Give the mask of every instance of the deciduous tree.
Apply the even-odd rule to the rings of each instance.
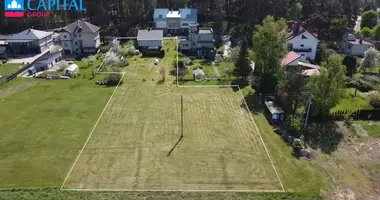
[[[364,12],[362,16],[362,20],[361,25],[362,28],[367,27],[371,29],[375,26],[377,25],[377,15],[376,11],[372,10],[367,10],[369,11]]]
[[[254,73],[258,80],[262,93],[274,93],[276,87],[279,81],[283,75],[281,65],[281,60],[285,55],[287,51],[285,44],[288,32],[286,22],[282,19],[277,21],[276,22],[272,16],[267,16],[264,20],[262,25],[257,25],[256,30],[253,34],[253,46],[255,67],[255,71]]]
[[[326,116],[329,114],[329,110],[335,106],[340,100],[344,92],[346,77],[345,75],[346,71],[345,67],[342,63],[342,58],[337,54],[333,54],[328,58],[327,62],[322,63],[319,76],[312,76],[308,84],[309,87],[314,98],[312,108],[312,113],[316,116]]]
[[[375,67],[377,63],[378,57],[379,52],[374,48],[372,47],[365,52],[364,57],[361,62],[360,67],[365,70],[369,68]]]

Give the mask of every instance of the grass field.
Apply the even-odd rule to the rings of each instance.
[[[72,165],[74,159],[97,118],[112,92],[113,88],[107,88],[97,87],[94,83],[87,80],[79,79],[63,81],[56,80],[52,81],[32,79],[24,79],[20,78],[7,84],[0,88],[0,138],[0,188],[27,187],[56,186],[61,184],[67,173],[67,169]]]
[[[191,88],[185,89],[172,86],[161,85],[151,82],[137,84],[127,76],[125,84],[119,87],[73,170],[64,188],[87,189],[146,189],[179,190],[270,190],[282,189],[269,161],[249,114],[241,106],[244,98],[238,93],[233,92],[231,88]],[[166,156],[179,139],[180,129],[180,94],[184,95],[185,108],[184,113],[184,137],[170,156]]]
[[[16,72],[21,68],[24,66],[21,64],[14,64],[6,63],[8,64],[0,65],[0,75],[6,77],[7,77],[12,74]]]
[[[251,118],[254,118],[272,159],[286,190],[317,194],[330,183],[330,178],[317,163],[299,160],[291,155],[291,150],[273,130],[260,110],[252,110],[253,115],[245,109],[242,95],[231,88],[176,88],[174,76],[167,76],[165,84],[160,84],[159,68],[164,64],[170,70],[176,54],[175,41],[164,41],[166,54],[157,67],[153,63],[155,58],[129,57],[129,65],[121,69],[125,72],[124,83],[117,90],[85,147],[68,178],[63,188],[118,189],[176,189],[253,190],[282,190]],[[94,67],[87,68],[84,63],[80,63],[80,72],[87,77],[64,81],[51,81],[31,79],[19,79],[0,87],[0,137],[0,188],[49,187],[60,187],[65,179],[110,96],[115,88],[100,87],[88,80]],[[2,192],[0,196],[17,198],[23,195],[37,199],[41,196],[57,195],[63,199],[81,199],[122,197],[131,198],[144,196],[139,193],[75,193],[48,189],[36,191]],[[177,193],[173,194],[165,193],[170,200],[186,197],[217,199],[221,195],[230,199],[260,199],[264,197],[253,193]],[[179,98],[182,93],[185,99],[185,136],[168,158],[167,154],[179,139],[180,121]],[[286,198],[293,195],[284,194],[279,195],[273,194],[267,196]],[[245,88],[241,91],[248,97],[249,89]],[[148,195],[165,195],[161,193],[143,193]],[[210,81],[203,83],[214,85],[218,82]],[[187,85],[195,85],[192,81]],[[96,79],[103,77],[98,75]]]
[[[202,200],[222,200],[220,199],[229,200],[274,200],[276,199],[281,200],[323,200],[320,196],[315,194],[297,193],[263,193],[241,192],[166,192],[162,191],[140,192],[98,192],[76,191],[66,191],[53,188],[43,188],[41,189],[33,189],[11,190],[0,190],[0,199],[8,200],[15,199],[42,200],[40,199],[49,200],[99,200],[122,199],[145,200],[153,199],[155,200],[159,199],[168,200],[195,200],[193,199]]]

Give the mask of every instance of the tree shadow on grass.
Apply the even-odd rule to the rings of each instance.
[[[239,91],[240,88],[243,88],[249,85],[249,82],[247,80],[243,79],[236,79],[232,81],[231,84],[232,86],[231,87],[235,93],[236,92]],[[235,86],[240,86],[238,87]]]
[[[245,109],[246,110],[248,105],[248,111],[254,114],[263,113],[264,111],[264,106],[261,100],[260,96],[255,95],[254,93],[249,93],[251,94],[246,95],[242,101],[241,107]]]
[[[312,148],[315,149],[319,149],[324,153],[330,154],[336,150],[343,137],[344,130],[343,130],[337,126],[334,122],[325,122],[323,123],[314,123],[309,125],[308,131],[305,131],[304,135],[304,139],[307,144]]]

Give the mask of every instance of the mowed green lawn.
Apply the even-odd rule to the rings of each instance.
[[[16,72],[25,65],[19,64],[6,63],[8,64],[0,65],[0,75],[4,77],[7,77],[12,74]]]
[[[97,86],[91,81],[83,79],[67,80],[52,80],[54,81],[31,79],[18,79],[0,88],[0,188],[27,187],[58,186],[62,183],[79,151],[82,146],[114,89]]]

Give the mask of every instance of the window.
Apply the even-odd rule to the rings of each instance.
[[[302,35],[302,39],[308,39],[306,36]]]
[[[79,37],[81,37],[81,34],[79,34]]]
[[[73,34],[74,37],[76,37],[76,34]]]
[[[186,23],[183,23],[182,26],[188,26],[190,24]]]
[[[79,51],[79,49],[76,49],[76,51]]]
[[[77,42],[75,42],[75,45],[77,45]]]
[[[64,46],[67,47],[68,46],[67,43],[64,43]]]
[[[162,17],[162,15],[159,15],[160,20]]]
[[[307,56],[305,54],[301,54],[302,57]]]
[[[288,50],[292,50],[293,48],[293,44],[292,43],[288,43],[287,47],[288,45]]]
[[[66,34],[65,36],[64,34],[64,38],[67,38]]]
[[[303,43],[302,45],[301,43],[300,47],[304,47]]]

